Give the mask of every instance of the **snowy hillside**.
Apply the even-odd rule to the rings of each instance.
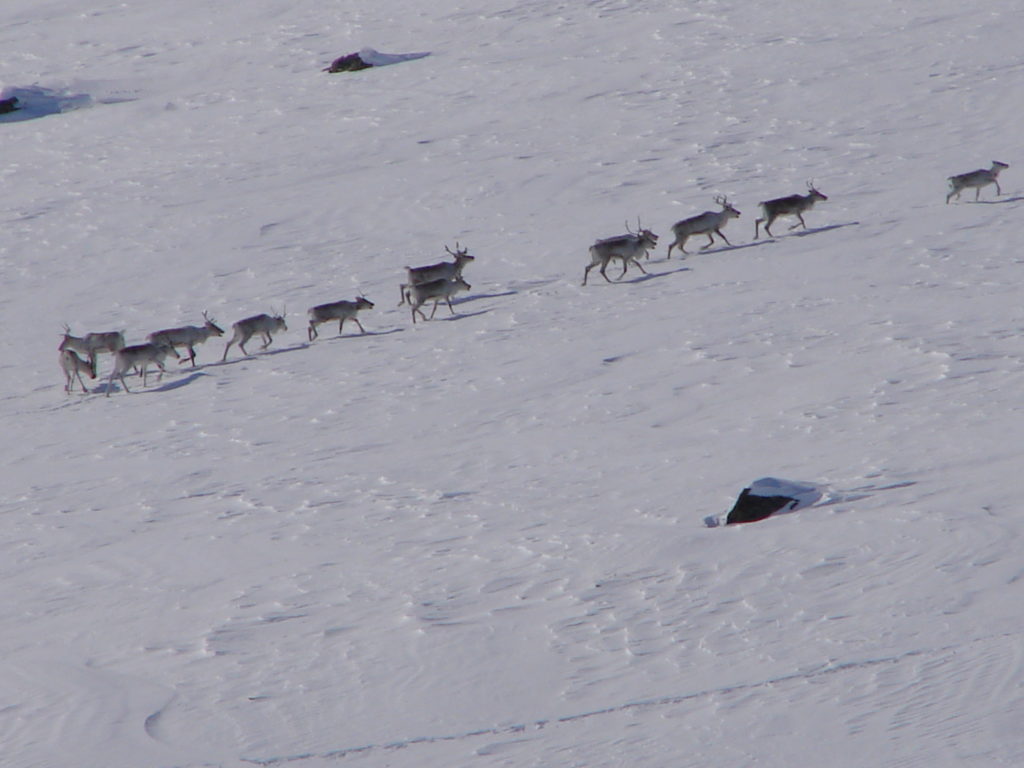
[[[0,286],[4,318],[0,524],[0,743],[11,768],[377,767],[1018,766],[1024,763],[1024,635],[1021,630],[1024,383],[1021,126],[1024,5],[993,0],[834,4],[584,0],[277,2],[7,0],[0,11],[0,98],[18,97],[20,110],[0,115]],[[204,310],[228,333],[199,347],[197,368],[171,361],[163,380],[108,385],[109,354],[86,393],[66,394],[56,355],[62,332],[123,330],[130,345],[158,329],[201,322]],[[458,242],[476,257],[464,275],[473,288],[416,325],[398,298],[405,267],[443,260]],[[708,528],[757,477],[789,478],[823,489],[819,502],[754,524]],[[581,286],[590,244],[638,221],[661,237],[652,257],[611,285],[594,270]],[[665,259],[673,222],[712,209],[721,194],[742,213],[722,230],[733,245]],[[829,197],[804,215],[808,227],[753,239],[759,201],[805,191],[810,179]],[[306,308],[363,294],[376,303],[339,337],[330,323],[308,342]],[[289,326],[263,351],[257,339],[220,362],[235,320],[283,309]],[[945,205],[946,176],[1006,161],[999,183]],[[390,65],[340,75],[322,72],[336,57],[370,47]]]

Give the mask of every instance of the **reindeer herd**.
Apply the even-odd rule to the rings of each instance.
[[[96,379],[98,355],[102,352],[113,355],[113,365],[106,388],[106,396],[110,396],[115,378],[119,380],[125,392],[130,392],[124,376],[132,371],[138,371],[146,388],[149,366],[159,369],[158,381],[166,371],[164,360],[171,355],[184,364],[179,347],[188,351],[187,361],[195,368],[196,346],[215,336],[223,336],[224,332],[205,311],[203,326],[184,326],[160,330],[149,334],[146,343],[128,346],[121,331],[95,332],[75,337],[66,323],[58,349],[60,366],[65,376],[65,392],[71,395],[76,380],[84,393],[90,393],[82,378],[83,372],[91,379]],[[402,304],[409,303],[414,325],[417,314],[425,320],[432,319],[440,302],[444,299],[453,315],[452,296],[471,287],[462,277],[462,269],[475,258],[456,242],[456,250],[445,247],[454,260],[417,267],[406,267],[406,281],[400,285]],[[235,322],[232,327],[233,335],[224,348],[221,362],[225,362],[231,347],[236,343],[243,354],[248,355],[245,345],[256,335],[264,341],[260,349],[267,349],[273,341],[273,334],[288,330],[283,311],[255,315]],[[359,295],[355,300],[343,300],[317,305],[308,310],[309,322],[307,332],[310,343],[318,337],[318,327],[326,322],[338,321],[338,334],[342,333],[346,320],[352,320],[362,333],[366,332],[358,318],[358,313],[376,306],[368,299]],[[429,319],[423,313],[421,307],[433,299],[434,305]]]
[[[623,268],[618,279],[624,276],[631,263],[647,274],[638,259],[642,256],[650,258],[647,253],[657,245],[658,235],[640,226],[638,221],[638,231],[634,232],[627,227],[627,234],[599,240],[590,248],[591,262],[585,269],[582,285],[586,285],[588,274],[594,266],[600,265],[599,273],[608,281],[612,282],[605,271],[613,259],[622,260]],[[690,254],[685,248],[686,241],[693,235],[707,235],[708,241],[700,250],[712,247],[716,233],[728,246],[732,245],[721,230],[731,219],[740,217],[742,213],[732,205],[725,196],[717,196],[713,199],[720,207],[720,211],[706,211],[698,215],[678,221],[671,227],[674,237],[673,242],[669,244],[666,258],[671,259],[673,247],[678,247],[683,254]],[[810,180],[807,184],[809,192],[805,195],[797,194],[760,202],[762,217],[755,221],[755,239],[759,238],[759,228],[763,222],[766,233],[771,237],[770,226],[780,216],[795,216],[800,221],[789,229],[799,226],[807,227],[802,214],[811,209],[816,202],[828,200],[826,196],[814,187]]]
[[[150,333],[145,344],[126,346],[122,331],[94,332],[81,337],[72,335],[67,323],[59,348],[59,364],[65,376],[65,392],[71,394],[76,380],[84,393],[90,393],[82,378],[82,372],[94,380],[97,376],[97,359],[100,352],[113,354],[114,361],[106,389],[108,398],[117,378],[126,392],[130,392],[124,374],[137,370],[147,387],[147,370],[152,365],[159,370],[158,381],[166,371],[164,360],[170,355],[185,363],[177,348],[188,350],[188,361],[195,368],[196,346],[225,333],[204,311],[204,325],[175,327]],[[406,281],[400,284],[400,305],[409,304],[414,325],[418,314],[425,321],[433,318],[440,302],[445,301],[453,315],[452,296],[472,288],[462,277],[463,268],[475,259],[456,242],[456,251],[444,247],[453,260],[416,267],[406,267]],[[608,283],[607,266],[616,259],[622,262],[621,280],[631,264],[647,275],[639,260],[657,246],[658,236],[638,223],[635,233],[627,226],[627,234],[597,240],[589,249],[591,262],[586,266],[582,283],[585,287],[590,270],[595,266]],[[685,245],[690,236],[707,235],[708,241],[700,249],[713,247],[715,234],[731,247],[722,230],[728,222],[742,215],[723,195],[713,199],[721,208],[678,221],[671,228],[675,239],[668,245],[667,260],[676,246],[685,255]],[[755,220],[755,240],[759,238],[762,224],[768,236],[772,236],[770,228],[778,217],[791,216],[799,220],[789,228],[806,227],[803,214],[828,197],[807,181],[808,194],[796,194],[760,202],[761,216]],[[273,333],[287,331],[284,311],[247,317],[232,324],[233,335],[225,347],[221,362],[225,362],[234,343],[248,356],[245,346],[257,334],[264,341],[260,349],[267,349],[273,341]],[[317,326],[337,320],[339,336],[346,320],[351,320],[365,333],[357,313],[375,307],[371,301],[360,295],[354,300],[341,300],[309,308],[308,341],[318,338]],[[1002,194],[998,181],[999,173],[1010,166],[995,160],[990,167],[948,177],[947,203],[966,189],[975,188],[977,202],[983,187],[995,184],[997,196]],[[433,306],[429,319],[422,311],[422,305],[432,300]]]

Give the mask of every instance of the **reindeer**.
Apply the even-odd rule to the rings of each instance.
[[[810,192],[806,195],[795,194],[790,196],[760,202],[763,216],[755,221],[755,239],[758,239],[759,226],[763,221],[766,233],[771,237],[770,226],[778,216],[796,216],[799,220],[799,224],[794,224],[790,229],[794,229],[798,226],[806,227],[802,213],[812,208],[817,201],[825,201],[829,198],[814,187],[813,181],[807,181],[807,187]]]
[[[591,246],[589,250],[592,261],[585,269],[584,279],[582,285],[586,285],[589,271],[595,266],[600,264],[600,273],[608,282],[612,282],[605,273],[610,262],[614,259],[620,259],[623,263],[623,269],[618,279],[624,276],[630,263],[635,264],[643,274],[647,273],[637,259],[656,247],[658,236],[648,229],[643,229],[638,219],[638,232],[631,232],[627,221],[626,228],[629,234],[598,240]]]
[[[407,281],[400,286],[401,297],[400,306],[406,302],[406,290],[409,286],[441,279],[453,280],[461,277],[464,266],[476,258],[469,254],[467,249],[462,249],[456,241],[456,251],[451,251],[446,244],[445,250],[454,257],[454,262],[442,262],[420,267],[406,267],[407,275]]]
[[[71,394],[73,387],[73,383],[76,377],[84,393],[89,393],[80,375],[83,371],[92,379],[96,379],[96,369],[94,361],[84,360],[77,355],[75,351],[69,348],[59,349],[59,363],[66,377],[65,393]]]
[[[356,314],[361,310],[374,308],[374,304],[364,297],[360,296],[353,301],[344,300],[315,306],[308,310],[309,318],[308,336],[310,341],[318,337],[317,326],[323,323],[339,319],[339,336],[342,332],[344,322],[348,319],[354,320],[362,333],[366,333]]]
[[[147,338],[150,343],[164,344],[172,348],[179,347],[187,348],[191,365],[195,368],[195,353],[194,346],[205,342],[212,336],[223,336],[223,331],[204,311],[203,316],[205,323],[202,327],[192,325],[162,330],[149,334]],[[179,357],[181,365],[185,363],[175,351],[175,355]]]
[[[125,347],[123,334],[119,331],[88,333],[82,337],[73,336],[70,332],[70,328],[65,322],[63,338],[58,348],[60,350],[72,350],[86,355],[91,365],[95,368],[98,353],[102,351],[113,353]]]
[[[417,312],[425,321],[433,318],[439,303],[442,299],[446,301],[452,314],[455,315],[450,298],[458,292],[472,289],[470,285],[460,276],[453,279],[442,278],[428,282],[406,286],[404,290],[405,297],[412,309],[412,320],[415,325]],[[434,299],[434,305],[430,318],[426,317],[420,309],[425,302]]]
[[[265,341],[260,349],[266,349],[272,342],[272,332],[279,331],[287,331],[284,311],[280,315],[276,314],[272,315],[261,314],[246,318],[233,324],[233,337],[227,344],[222,358],[222,362],[226,361],[227,355],[231,345],[237,342],[243,353],[247,355],[244,344],[248,342],[253,335],[259,334]]]
[[[974,187],[976,191],[976,201],[978,201],[981,188],[990,184],[995,184],[997,191],[997,196],[1002,194],[998,181],[998,176],[1001,171],[1009,167],[1008,164],[998,161],[993,161],[989,169],[979,169],[966,173],[952,176],[948,178],[949,192],[946,198],[946,205],[954,195],[959,201],[962,190]]]
[[[682,253],[687,254],[684,247],[686,240],[692,235],[706,234],[710,241],[700,249],[704,250],[711,247],[714,243],[713,235],[718,234],[729,246],[732,246],[721,230],[730,219],[740,217],[740,212],[729,203],[726,196],[716,196],[713,201],[721,206],[721,212],[707,211],[699,215],[682,220],[673,225],[672,230],[675,236],[675,241],[669,245],[667,258],[671,259],[671,249],[677,245]]]
[[[172,345],[162,342],[151,343],[123,347],[115,353],[114,367],[109,377],[106,396],[110,396],[114,379],[119,378],[126,393],[130,392],[124,378],[124,374],[136,367],[140,368],[144,387],[147,387],[147,373],[149,364],[156,365],[160,371],[158,382],[166,371],[163,361],[168,355],[177,354]]]

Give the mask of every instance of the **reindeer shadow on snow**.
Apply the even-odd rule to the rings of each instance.
[[[110,380],[105,381],[90,391],[90,394],[97,394],[118,393],[123,391],[127,394],[152,394],[166,392],[188,386],[196,381],[209,375],[198,369],[186,376],[150,387],[134,386],[130,391]]]
[[[809,228],[798,231],[794,231],[781,236],[776,236],[772,239],[777,239],[780,237],[803,237],[846,227],[859,225],[860,221],[852,221],[843,223],[828,225],[821,227]]]
[[[323,342],[339,342],[343,340],[356,340],[372,338],[373,337],[386,336],[402,332],[404,329],[400,327],[395,327],[386,330],[368,331],[356,334],[354,333],[345,334],[339,333],[332,336],[325,336]],[[311,342],[307,347],[315,346]]]
[[[1008,197],[1003,199],[990,199],[971,201],[964,201],[964,204],[973,205],[1001,205],[1024,201],[1024,196],[1017,195],[1019,196]]]
[[[731,245],[718,246],[700,250],[695,253],[689,253],[680,261],[684,261],[695,256],[722,253],[757,247],[764,245],[770,245],[775,243],[775,238],[769,239],[757,240],[746,243]],[[666,257],[665,262],[671,261],[670,257]]]

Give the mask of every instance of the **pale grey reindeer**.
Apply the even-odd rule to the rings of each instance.
[[[800,222],[790,227],[791,230],[802,225],[806,230],[806,225],[802,214],[812,208],[816,202],[829,200],[826,196],[814,187],[813,181],[807,181],[807,187],[809,191],[806,195],[795,194],[785,197],[759,202],[763,216],[755,221],[755,240],[759,235],[759,226],[763,222],[766,233],[771,237],[770,226],[779,216],[796,216]]]
[[[454,257],[454,261],[448,262],[440,262],[429,265],[417,267],[406,267],[407,281],[400,286],[401,300],[399,306],[406,302],[406,289],[410,286],[442,279],[454,280],[461,277],[464,266],[476,258],[469,254],[467,249],[462,249],[457,241],[454,253],[446,244],[445,250]]]
[[[412,320],[415,325],[417,312],[425,320],[432,319],[441,300],[446,301],[452,314],[455,314],[452,306],[451,297],[461,291],[468,291],[472,287],[460,276],[453,279],[444,278],[408,286],[404,288],[405,297],[412,309]],[[432,299],[434,300],[433,310],[429,318],[424,315],[420,308],[423,304]]]
[[[714,234],[718,234],[727,244],[732,246],[721,230],[730,219],[740,217],[740,212],[732,205],[728,201],[726,196],[715,196],[714,201],[722,207],[720,211],[706,211],[699,215],[682,220],[673,225],[672,230],[675,236],[674,242],[669,245],[667,258],[671,258],[671,250],[677,245],[684,255],[688,253],[684,247],[685,243],[690,236],[704,234],[708,236],[709,242],[700,249],[704,250],[714,245]]]
[[[118,350],[124,348],[125,344],[123,333],[119,331],[99,332],[88,333],[82,337],[72,336],[70,328],[65,322],[63,338],[58,348],[63,351],[67,349],[76,351],[87,356],[91,364],[95,369],[98,352],[107,352],[114,353]]]
[[[66,379],[65,392],[69,394],[73,391],[73,384],[76,377],[84,393],[89,392],[81,377],[83,371],[92,379],[96,379],[96,369],[94,361],[84,360],[77,355],[75,351],[69,348],[59,349],[59,362]]]
[[[608,282],[612,282],[605,272],[609,264],[614,259],[620,259],[623,263],[623,270],[618,279],[624,276],[630,263],[636,265],[642,273],[648,274],[638,260],[657,245],[658,236],[649,230],[642,228],[638,221],[638,233],[630,231],[627,223],[627,234],[598,240],[590,247],[589,251],[592,261],[585,269],[583,285],[587,285],[587,278],[590,270],[600,263],[600,273]]]
[[[317,325],[335,320],[339,320],[338,335],[342,334],[344,322],[349,319],[354,321],[362,333],[366,333],[357,316],[358,311],[374,308],[374,304],[364,297],[360,296],[353,301],[343,300],[314,306],[308,310],[309,320],[308,334],[310,342],[318,337]]]
[[[1010,166],[1008,164],[998,161],[993,161],[989,169],[979,169],[970,172],[949,177],[948,182],[949,192],[946,197],[947,204],[954,195],[959,201],[961,192],[968,188],[976,188],[976,202],[979,198],[981,188],[994,183],[997,190],[997,196],[1002,194],[998,181],[999,173]]]
[[[179,356],[173,347],[166,343],[150,343],[127,346],[114,353],[114,366],[108,381],[106,396],[110,396],[115,377],[119,379],[126,393],[130,391],[126,384],[124,374],[135,368],[141,369],[143,388],[147,386],[148,365],[155,365],[160,371],[158,382],[166,371],[163,360],[169,355]]]
[[[231,345],[237,342],[243,353],[247,355],[244,345],[255,335],[259,334],[265,341],[260,349],[266,349],[272,342],[272,333],[278,331],[287,331],[284,311],[280,315],[276,314],[271,315],[261,314],[246,318],[233,324],[233,337],[226,345],[222,361],[226,361],[227,355]]]
[[[204,311],[203,316],[205,322],[203,326],[185,326],[161,330],[149,334],[147,338],[150,343],[162,343],[173,347],[185,347],[188,351],[190,364],[195,368],[195,345],[204,343],[212,336],[222,336],[224,332]],[[182,364],[186,361],[180,360]]]

